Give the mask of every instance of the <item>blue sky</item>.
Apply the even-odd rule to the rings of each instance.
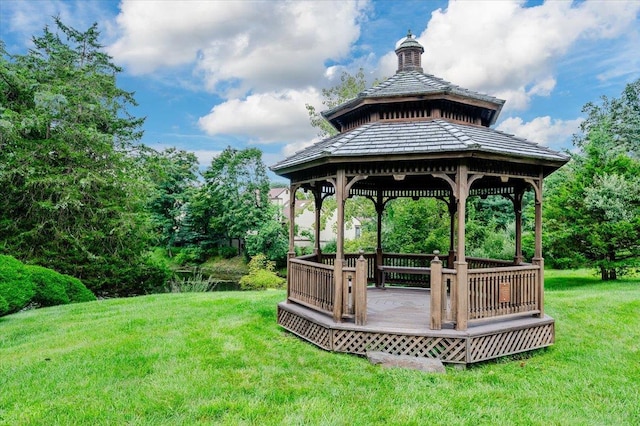
[[[268,166],[314,141],[316,130],[309,125],[304,103],[321,108],[321,89],[337,84],[342,70],[353,73],[362,66],[370,80],[391,76],[396,70],[395,46],[411,29],[425,49],[422,61],[425,71],[464,87],[502,98],[507,102],[495,127],[556,149],[571,148],[571,135],[579,129],[582,105],[603,95],[618,97],[626,84],[640,77],[640,2],[636,1],[428,1],[169,1],[136,0],[24,1],[0,0],[0,33],[9,53],[22,54],[29,48],[31,36],[53,23],[51,17],[58,14],[64,23],[82,31],[97,21],[105,49],[124,70],[119,79],[119,86],[134,93],[139,106],[130,111],[137,116],[146,116],[144,143],[156,149],[173,146],[197,153],[203,167],[209,164],[212,157],[229,145],[240,149],[251,146],[261,148]]]

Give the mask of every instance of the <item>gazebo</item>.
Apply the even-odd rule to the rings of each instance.
[[[568,161],[567,157],[538,144],[491,129],[505,101],[462,88],[422,71],[421,58],[424,49],[410,33],[397,49],[398,69],[394,76],[322,114],[340,133],[300,151],[271,167],[276,174],[290,179],[290,236],[287,299],[278,305],[278,323],[287,330],[327,350],[360,354],[373,350],[395,354],[438,358],[445,362],[466,364],[548,346],[554,343],[554,319],[544,314],[544,263],[542,253],[542,195],[543,179]],[[450,215],[450,244],[442,253],[386,254],[381,237],[382,216],[387,202],[400,197],[434,197],[447,203]],[[466,257],[465,252],[465,221],[468,196],[502,195],[512,201],[515,214],[515,253],[512,261]],[[347,198],[354,196],[366,197],[374,203],[377,214],[377,248],[375,253],[344,253],[344,209]],[[296,258],[294,249],[295,203],[297,190],[311,191],[315,200],[316,236],[313,254]],[[318,235],[322,202],[331,195],[337,200],[337,246],[335,255],[322,253]],[[535,253],[528,263],[522,255],[522,199],[527,189],[535,193]],[[387,283],[403,284],[391,287]]]

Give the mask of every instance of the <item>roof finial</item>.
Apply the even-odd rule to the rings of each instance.
[[[412,38],[412,33],[410,29],[408,29],[407,38]]]

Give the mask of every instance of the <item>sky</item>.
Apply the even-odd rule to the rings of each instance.
[[[77,0],[0,0],[0,35],[10,54],[26,54],[33,35],[40,35],[45,26],[55,27],[52,16],[59,16],[64,24],[83,31],[97,21],[105,50],[123,70],[117,79],[120,88],[134,92],[139,105],[129,110],[136,117],[146,117],[142,142],[156,150],[173,147],[196,153],[203,168],[227,146],[239,149],[255,146],[263,151],[263,161],[269,166],[317,140],[317,130],[310,125],[305,103],[323,110],[321,89],[338,85],[342,71],[353,74],[362,67],[369,82],[394,75],[398,65],[394,50],[410,29],[425,49],[422,59],[423,70],[460,86],[507,100],[495,128],[559,150],[572,149],[571,138],[584,118],[581,109],[588,102],[597,102],[601,96],[618,97],[627,84],[640,78],[640,1],[421,1],[401,0],[315,1]]]

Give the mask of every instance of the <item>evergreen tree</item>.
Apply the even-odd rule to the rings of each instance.
[[[39,264],[82,279],[90,289],[113,294],[145,292],[160,284],[164,276],[162,271],[147,263],[144,256],[150,234],[149,217],[145,210],[149,188],[148,180],[135,164],[136,142],[141,138],[143,119],[130,116],[127,108],[135,104],[133,94],[117,87],[116,77],[121,70],[102,49],[96,23],[83,33],[69,27],[56,18],[56,33],[46,28],[41,36],[33,38],[34,48],[24,55],[8,55],[3,45],[0,57],[0,239],[0,250],[27,262]]]

